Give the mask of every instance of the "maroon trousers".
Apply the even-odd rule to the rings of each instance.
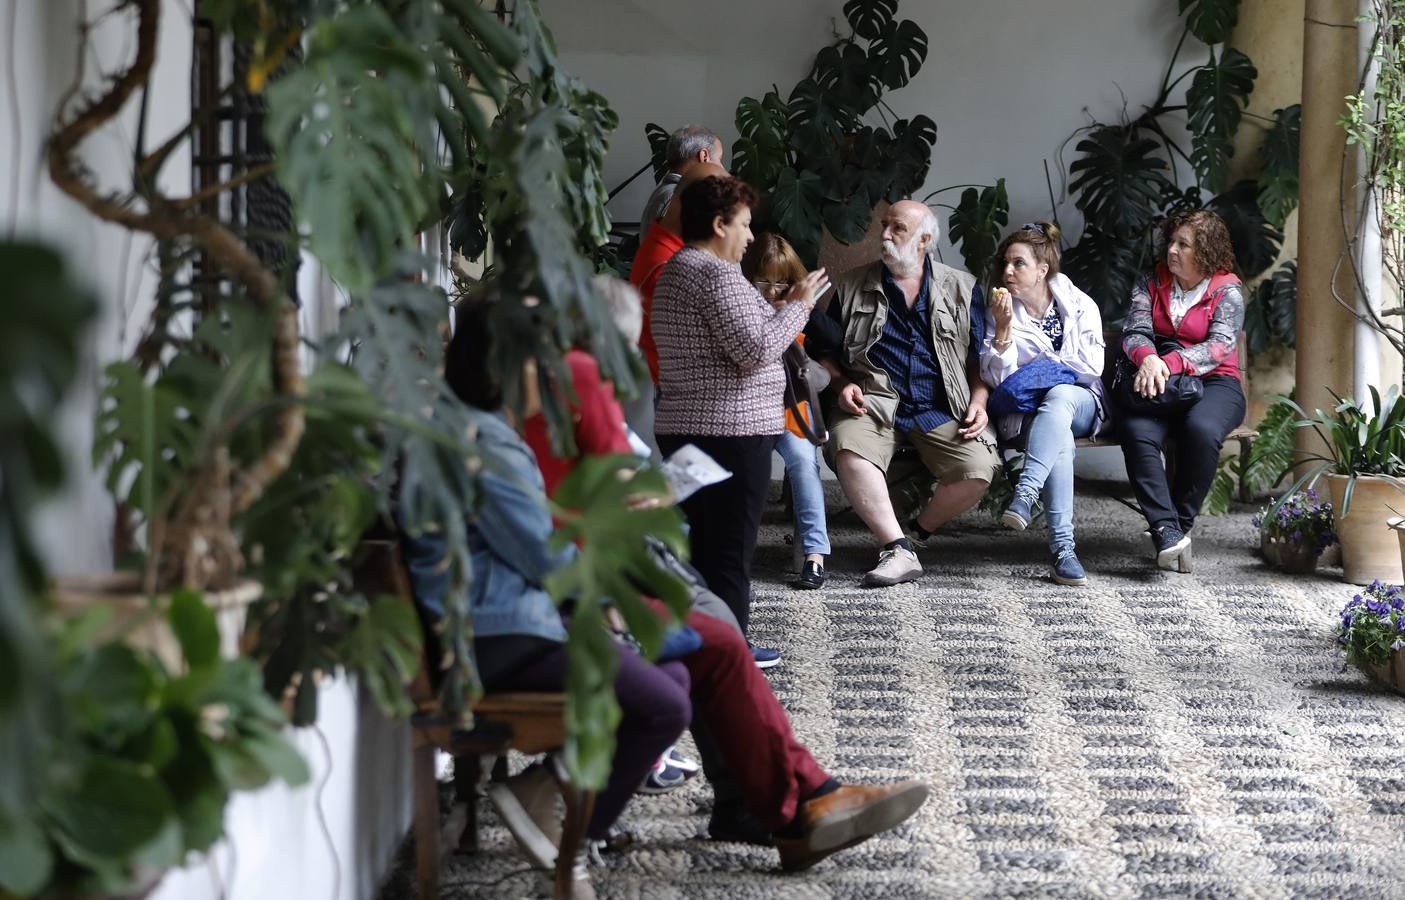
[[[702,636],[703,648],[679,659],[689,671],[694,715],[703,717],[709,733],[752,814],[767,828],[778,829],[794,819],[800,799],[818,790],[829,777],[792,733],[789,719],[763,673],[756,667],[750,650],[739,631],[717,619],[695,611],[689,614],[686,622]]]

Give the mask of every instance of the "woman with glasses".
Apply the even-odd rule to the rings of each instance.
[[[1098,305],[1060,272],[1059,229],[1054,223],[1040,222],[1023,225],[1000,243],[989,275],[992,284],[981,364],[982,379],[993,388],[992,409],[1004,383],[1007,395],[1015,384],[1023,382],[1033,410],[1014,411],[1001,416],[997,424],[1003,442],[1024,436],[1024,465],[1012,500],[1000,519],[1007,528],[1023,531],[1033,519],[1033,507],[1042,494],[1049,533],[1053,581],[1067,585],[1086,584],[1086,573],[1076,554],[1072,522],[1074,439],[1096,434],[1106,417],[1101,378],[1105,360],[1105,342]]]
[[[819,589],[825,582],[825,559],[831,549],[827,534],[826,513],[816,447],[806,437],[792,410],[786,409],[786,429],[777,441],[776,450],[782,458],[790,485],[796,531],[796,549],[803,555],[796,578],[790,582],[792,587],[802,589]],[[751,281],[763,298],[779,311],[785,307],[787,292],[805,277],[806,271],[797,254],[785,239],[773,233],[762,233],[748,249],[741,262],[743,275]],[[808,404],[801,403],[801,414],[809,415]],[[796,339],[803,347],[803,332]]]

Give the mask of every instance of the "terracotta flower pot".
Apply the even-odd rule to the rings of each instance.
[[[1269,540],[1277,548],[1274,552],[1277,567],[1280,571],[1291,574],[1310,574],[1316,571],[1319,555],[1311,543],[1303,541],[1281,541]]]
[[[1341,512],[1348,477],[1329,473],[1326,477],[1330,489],[1338,537],[1342,548],[1342,563],[1345,582],[1365,585],[1377,580],[1391,584],[1402,584],[1402,561],[1399,540],[1387,523],[1393,515],[1392,508],[1405,508],[1405,496],[1391,481],[1371,476],[1357,476],[1350,509],[1346,515]]]
[[[118,572],[55,578],[53,595],[58,611],[72,614],[98,604],[110,605],[114,611],[112,620],[99,638],[108,639],[122,635],[130,646],[151,651],[172,671],[179,672],[185,668],[179,644],[165,617],[170,595],[157,595],[154,600],[140,591],[140,578],[136,573]],[[214,610],[220,633],[222,655],[229,660],[239,656],[239,642],[249,606],[262,595],[262,585],[256,581],[244,580],[223,591],[206,591],[203,596],[206,604]]]
[[[1266,531],[1260,528],[1260,546],[1261,556],[1267,566],[1277,568],[1279,564],[1279,553],[1282,543],[1269,537]]]
[[[1380,684],[1395,693],[1405,695],[1405,655],[1405,650],[1396,650],[1384,664],[1365,664],[1361,666],[1364,671]]]

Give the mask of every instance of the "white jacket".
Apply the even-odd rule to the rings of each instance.
[[[1064,328],[1062,347],[1058,352],[1036,319],[1025,311],[1022,303],[1014,300],[1010,345],[1001,352],[994,350],[995,322],[987,301],[986,332],[981,355],[981,377],[993,390],[1019,368],[1041,358],[1051,359],[1068,366],[1076,375],[1076,382],[1092,391],[1098,403],[1092,434],[1097,435],[1107,419],[1102,380],[1106,351],[1101,317],[1097,304],[1062,274],[1057,274],[1047,281]],[[1022,413],[1003,416],[997,426],[1002,439],[1010,439],[1019,433],[1023,418]]]

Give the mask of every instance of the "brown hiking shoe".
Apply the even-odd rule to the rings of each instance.
[[[929,794],[929,786],[917,780],[884,785],[843,785],[831,792],[803,804],[797,813],[796,822],[804,833],[800,838],[776,836],[775,844],[780,854],[782,868],[787,871],[797,871],[809,868],[835,852],[855,845],[906,820],[918,810]]]

